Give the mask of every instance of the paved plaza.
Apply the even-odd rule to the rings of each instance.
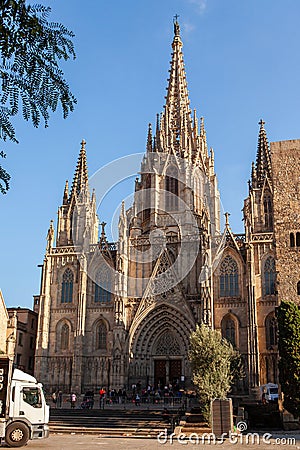
[[[255,450],[283,449],[300,449],[300,435],[284,434],[286,433],[274,434],[272,438],[266,437],[264,441],[262,433],[253,445],[250,438],[248,444],[246,442],[246,436],[243,436],[243,443],[234,443],[228,439],[222,443],[208,443],[202,444],[201,441],[197,444],[194,437],[193,442],[186,440],[178,441],[175,437],[171,444],[169,435],[168,442],[164,443],[164,438],[160,444],[157,439],[118,437],[111,438],[100,435],[84,435],[73,433],[71,434],[51,434],[47,440],[42,440],[30,441],[27,446],[27,450],[41,449],[66,450],[106,448],[108,450],[126,449],[137,450],[142,448],[146,450],[171,449],[175,450],[185,448],[206,450],[215,447],[220,448],[241,450],[244,449]],[[291,438],[296,438],[293,443]]]

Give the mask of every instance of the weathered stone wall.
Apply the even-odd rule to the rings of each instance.
[[[276,269],[278,273],[278,296],[279,300],[289,300],[300,304],[300,295],[297,294],[297,284],[300,279],[300,245],[296,246],[296,233],[300,231],[300,140],[291,140],[271,143],[272,166],[274,190],[274,225],[276,248]],[[290,233],[294,233],[295,239],[295,247],[290,247]]]

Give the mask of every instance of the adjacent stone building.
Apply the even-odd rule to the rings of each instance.
[[[0,354],[4,354],[8,356],[12,360],[14,359],[16,343],[17,333],[17,323],[16,314],[13,314],[10,318],[4,301],[4,299],[1,289],[0,291],[0,321],[1,325],[0,330]]]
[[[15,367],[30,374],[34,374],[34,360],[36,343],[37,323],[38,314],[30,309],[18,307],[16,308],[7,308],[8,315],[11,321],[15,320],[16,324],[15,346],[14,353],[14,363]]]
[[[59,208],[56,235],[52,221],[48,232],[46,253],[44,259],[40,296],[35,296],[35,310],[39,310],[35,374],[48,390],[78,391],[97,390],[102,386],[118,389],[136,384],[160,386],[168,384],[191,387],[191,371],[188,359],[189,337],[196,324],[202,322],[221,331],[242,353],[247,375],[233,390],[233,394],[252,395],[260,384],[277,381],[277,327],[274,311],[280,297],[297,301],[300,294],[298,250],[300,246],[300,230],[297,165],[299,161],[300,141],[272,143],[270,151],[263,120],[260,125],[256,163],[253,163],[248,195],[244,205],[245,234],[233,234],[227,213],[224,231],[220,229],[219,194],[214,166],[214,151],[208,147],[203,117],[198,120],[196,112],[191,112],[183,58],[179,25],[175,21],[172,58],[165,105],[162,113],[157,118],[155,131],[149,124],[146,152],[141,164],[140,177],[136,180],[133,204],[128,210],[122,205],[119,221],[119,239],[117,243],[107,243],[104,222],[99,235],[95,192],[90,194],[85,144],[83,140],[71,189],[66,182],[62,204]]]

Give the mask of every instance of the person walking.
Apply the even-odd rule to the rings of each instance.
[[[139,394],[136,394],[135,400],[135,404],[136,406],[140,406],[140,398]]]
[[[72,393],[71,396],[71,408],[74,409],[75,407],[77,398],[75,393]]]
[[[56,408],[57,402],[57,396],[56,392],[53,392],[51,398],[52,396],[52,401],[55,408]]]
[[[62,391],[60,390],[58,391],[57,400],[57,405],[60,409],[62,406]]]

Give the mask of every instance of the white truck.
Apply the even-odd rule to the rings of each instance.
[[[49,436],[49,429],[48,425],[49,419],[49,407],[46,403],[41,383],[38,383],[36,379],[32,376],[12,367],[12,361],[6,356],[0,358],[0,442],[5,438],[6,444],[10,447],[20,447],[26,445],[29,439],[45,438]]]

